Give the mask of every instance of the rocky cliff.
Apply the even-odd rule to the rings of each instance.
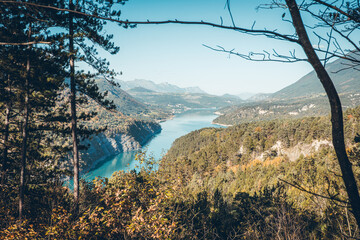
[[[309,156],[316,153],[324,147],[329,147],[327,146],[334,147],[331,141],[323,139],[325,140],[314,140],[310,143],[299,142],[295,146],[289,147],[285,147],[285,145],[282,141],[278,141],[268,150],[260,152],[256,152],[254,151],[251,155],[252,160],[257,159],[257,160],[266,161],[270,157],[282,156],[293,162],[299,159],[301,155],[305,156]],[[242,144],[237,154],[243,154],[248,151]]]
[[[124,133],[101,133],[97,135],[92,136],[88,139],[82,141],[82,144],[88,147],[88,149],[81,152],[81,158],[83,169],[89,170],[90,169],[100,162],[111,156],[121,153],[140,149],[144,145],[155,135],[161,131],[161,126],[158,124],[153,122],[135,121],[132,124],[127,126],[127,131]]]

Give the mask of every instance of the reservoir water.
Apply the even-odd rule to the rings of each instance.
[[[161,123],[162,130],[160,134],[158,134],[143,147],[143,150],[146,150],[148,156],[152,156],[156,159],[160,159],[171,146],[174,140],[192,131],[206,127],[219,127],[218,125],[214,125],[211,123],[217,116],[213,113],[215,109],[199,109],[195,110],[190,110],[177,115],[172,119]],[[134,161],[137,151],[131,151],[133,152],[121,153],[108,159],[102,164],[88,173],[82,175],[82,178],[89,180],[93,179],[98,176],[103,177],[110,177],[115,171],[124,170],[133,170],[138,162]]]

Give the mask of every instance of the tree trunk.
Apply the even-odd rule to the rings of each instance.
[[[20,178],[19,189],[19,220],[21,223],[23,219],[24,199],[24,194],[26,185],[25,181],[26,169],[27,149],[28,131],[29,109],[30,108],[29,103],[29,89],[30,67],[30,51],[28,51],[27,57],[26,72],[25,86],[24,113],[24,120],[22,128],[22,137],[21,160]],[[29,27],[29,38],[30,40],[31,32],[31,27]]]
[[[307,34],[295,0],[286,0],[286,3],[289,9],[297,34],[299,38],[299,42],[307,56],[309,62],[314,69],[325,90],[329,100],[331,108],[332,138],[332,140],[341,170],[343,179],[354,216],[360,229],[360,199],[357,185],[352,168],[352,165],[348,158],[345,147],[344,136],[343,117],[342,108],[339,96],[331,79],[315,52]]]
[[[71,95],[70,93],[71,111],[71,128],[73,143],[73,171],[74,177],[73,175],[74,187],[74,211],[76,214],[78,210],[79,198],[79,155],[78,146],[77,127],[76,104],[76,84],[75,79],[74,46],[73,14],[70,11],[69,16],[69,40],[70,62],[70,87]],[[74,8],[72,0],[70,0],[69,5],[71,10]]]
[[[9,131],[10,120],[11,106],[11,91],[10,76],[8,76],[8,87],[9,95],[8,101],[6,104],[5,114],[6,114],[5,118],[4,127],[4,137],[3,144],[4,146],[2,163],[1,176],[1,185],[2,185],[6,184],[6,180],[7,176],[6,176],[8,160]]]

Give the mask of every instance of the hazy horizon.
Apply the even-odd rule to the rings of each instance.
[[[241,92],[227,93],[229,92],[221,93],[210,93],[206,91],[199,86],[194,85],[184,86],[177,85],[176,83],[164,82],[157,82],[151,79],[140,79],[138,78],[130,80],[124,80],[118,77],[115,77],[115,80],[123,81],[125,82],[129,82],[133,81],[140,80],[150,81],[156,84],[169,84],[174,85],[181,88],[201,88],[199,89],[209,94],[215,95],[217,96],[221,96],[225,94],[236,95],[236,96],[245,95],[252,95],[248,97],[244,97],[244,99],[246,99],[254,95],[259,94],[269,94],[277,92],[249,92],[247,91]],[[144,88],[146,88],[145,86]],[[280,88],[279,90],[281,90]]]

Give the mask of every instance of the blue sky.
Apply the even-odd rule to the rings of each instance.
[[[227,49],[233,49],[242,53],[268,51],[275,49],[280,53],[286,54],[294,49],[301,55],[302,51],[299,47],[291,43],[271,39],[261,36],[251,36],[228,30],[216,29],[211,27],[169,24],[165,25],[140,25],[133,29],[123,29],[113,24],[108,24],[106,31],[114,34],[114,41],[120,48],[120,52],[114,56],[101,52],[101,54],[109,60],[112,68],[119,72],[124,72],[118,78],[123,80],[146,79],[159,83],[166,82],[183,87],[198,86],[209,93],[216,94],[250,92],[274,92],[294,82],[312,70],[308,63],[295,63],[289,64],[269,62],[253,62],[223,53],[213,51],[203,46],[203,44],[214,46],[219,45]],[[226,0],[130,0],[122,8],[122,18],[132,20],[166,20],[170,19],[187,20],[202,20],[220,23],[220,17],[224,19],[224,24],[230,24],[230,17],[225,7]],[[264,1],[250,0],[233,0],[231,4],[233,16],[237,26],[251,27],[256,20],[255,28],[278,29],[289,33],[293,32],[292,26],[282,21],[281,16],[285,10],[262,10],[256,11],[255,7]]]

